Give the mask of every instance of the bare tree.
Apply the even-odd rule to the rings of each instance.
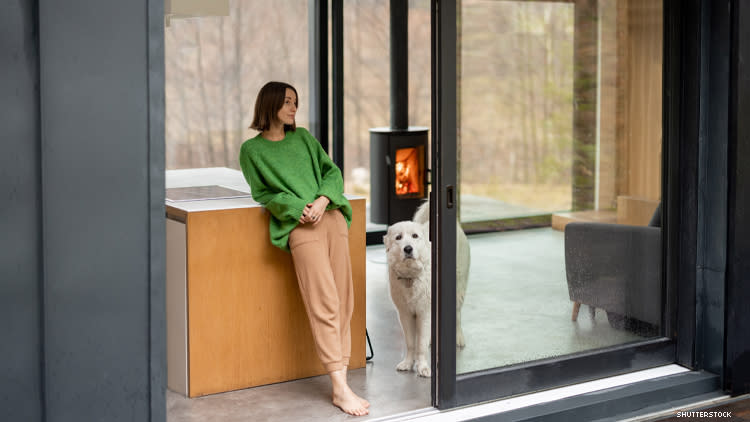
[[[221,137],[224,154],[224,165],[229,166],[234,159],[230,155],[230,151],[228,139],[228,130],[226,126],[227,108],[227,104],[226,85],[225,78],[227,66],[226,61],[225,29],[226,23],[226,19],[221,19],[220,22],[219,32],[220,38],[219,46],[220,64],[220,77],[219,81],[221,94],[220,99],[220,107]]]
[[[195,34],[195,39],[197,47],[197,65],[196,63],[198,84],[200,95],[200,101],[202,108],[201,114],[203,121],[203,126],[202,130],[205,134],[204,144],[207,148],[208,157],[204,157],[203,163],[205,164],[213,161],[214,155],[213,143],[211,137],[210,110],[206,93],[205,81],[203,67],[203,49],[201,43],[201,38],[200,23],[196,21],[194,22]]]

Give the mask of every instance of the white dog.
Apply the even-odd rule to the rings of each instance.
[[[387,257],[391,298],[398,312],[407,348],[407,355],[395,368],[400,371],[409,371],[416,365],[416,371],[420,376],[429,377],[431,373],[429,362],[429,349],[431,337],[431,245],[429,241],[429,203],[425,202],[416,212],[413,221],[403,221],[390,226],[384,239]],[[461,308],[463,304],[467,284],[470,259],[469,245],[465,234],[457,224],[457,258],[456,343],[458,347],[465,347],[465,342],[461,326]]]

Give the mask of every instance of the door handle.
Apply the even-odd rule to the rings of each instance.
[[[446,205],[448,209],[450,209],[454,207],[454,189],[453,185],[447,185],[446,188]]]

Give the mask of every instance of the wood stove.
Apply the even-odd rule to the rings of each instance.
[[[406,129],[380,128],[370,129],[370,157],[371,183],[370,219],[373,223],[390,225],[396,222],[411,219],[416,209],[427,196],[427,160],[426,156],[428,135],[428,129],[423,127],[410,127]]]

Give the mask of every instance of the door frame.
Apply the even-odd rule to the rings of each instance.
[[[695,276],[696,236],[697,206],[689,201],[699,191],[695,169],[699,166],[697,152],[698,136],[696,119],[683,119],[699,105],[700,91],[683,83],[699,77],[700,66],[692,66],[699,57],[700,36],[693,29],[700,26],[700,0],[685,4],[678,0],[664,0],[663,113],[663,141],[662,190],[666,205],[663,217],[664,237],[664,287],[663,337],[570,355],[456,375],[455,326],[455,300],[456,208],[448,203],[456,200],[457,112],[457,2],[431,0],[432,31],[432,153],[433,185],[430,208],[432,251],[432,345],[432,406],[444,409],[631,372],[677,362],[692,369],[701,369],[694,359],[696,314],[695,301]],[[680,280],[679,298],[676,280]]]

